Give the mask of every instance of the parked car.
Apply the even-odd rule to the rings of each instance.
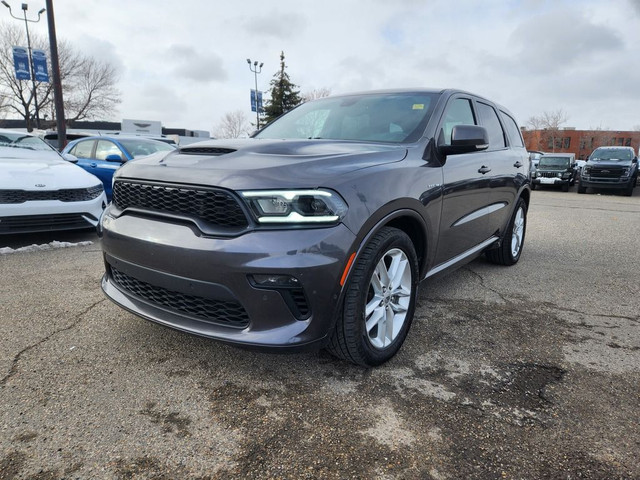
[[[582,170],[579,178],[578,193],[586,193],[587,188],[591,187],[599,189],[619,190],[625,195],[630,196],[633,194],[633,190],[637,183],[638,173],[638,159],[633,148],[624,146],[607,146],[595,149],[588,159]]]
[[[78,139],[70,142],[62,152],[71,154],[78,158],[78,165],[97,177],[102,181],[108,201],[111,201],[112,191],[112,181],[113,173],[125,162],[157,152],[169,152],[176,148],[169,143],[142,137],[108,136],[92,136]]]
[[[575,160],[575,154],[571,153],[547,153],[540,157],[536,172],[532,176],[532,189],[539,185],[556,186],[560,186],[563,191],[568,192],[570,186],[574,185],[577,174],[577,168]]]
[[[55,149],[36,136],[8,130],[0,130],[0,234],[5,234],[90,228],[96,226],[106,204],[106,198],[102,184],[99,179],[63,158]],[[69,160],[76,160],[69,156]]]
[[[234,344],[276,350],[327,347],[334,355],[360,365],[373,366],[387,361],[399,350],[413,321],[418,283],[468,262],[484,252],[491,262],[509,266],[521,259],[530,193],[529,159],[516,120],[506,109],[478,96],[458,90],[425,90],[376,91],[308,101],[275,121],[249,139],[204,142],[128,163],[114,174],[113,201],[104,214],[101,231],[106,271],[101,284],[107,296],[122,307],[142,317],[176,329]]]
[[[542,155],[544,155],[544,152],[538,151],[528,151],[531,164],[531,171],[532,177],[535,172],[538,166],[539,161]]]

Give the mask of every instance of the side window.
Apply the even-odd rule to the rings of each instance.
[[[112,142],[104,140],[99,140],[97,144],[95,156],[97,160],[105,160],[107,156],[112,155],[117,155],[124,159],[125,159],[120,149]]]
[[[90,140],[84,141],[78,143],[71,149],[69,153],[79,158],[91,158],[93,147],[96,141]]]
[[[513,146],[524,147],[524,145],[520,129],[519,129],[515,120],[510,116],[504,112],[500,111],[500,114],[506,129],[510,141]]]
[[[449,146],[451,143],[451,136],[453,127],[457,125],[476,125],[470,99],[459,98],[454,100],[447,106],[442,127],[442,143]]]
[[[496,112],[490,105],[481,102],[477,102],[478,108],[478,113],[482,124],[487,130],[489,138],[489,150],[495,150],[505,148],[506,144],[505,143],[504,133]]]

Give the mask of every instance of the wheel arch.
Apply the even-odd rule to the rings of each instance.
[[[402,208],[388,213],[372,225],[365,224],[356,237],[355,246],[355,256],[354,260],[358,258],[362,250],[372,236],[385,227],[392,227],[400,230],[407,234],[413,244],[417,256],[420,278],[422,278],[422,274],[427,265],[427,261],[429,257],[428,247],[429,243],[428,235],[429,229],[423,217],[416,211],[410,208]]]

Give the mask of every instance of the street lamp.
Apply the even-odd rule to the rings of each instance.
[[[247,63],[249,64],[250,70],[254,73],[255,81],[255,88],[256,110],[256,129],[260,129],[260,125],[259,116],[260,110],[258,100],[257,76],[261,71],[264,64],[261,62],[258,66],[258,61],[254,61],[253,64],[249,58],[247,58]]]
[[[33,88],[32,94],[34,99],[36,123],[36,128],[40,129],[39,111],[36,88],[35,71],[29,33],[28,22],[35,23],[39,22],[41,15],[46,11],[43,7],[38,13],[38,17],[36,20],[27,18],[28,3],[22,3],[21,7],[25,24],[27,38],[29,59],[31,70],[32,90]],[[10,15],[17,20],[23,20],[19,17],[14,15],[10,5],[4,0],[2,0],[2,4],[9,9]]]

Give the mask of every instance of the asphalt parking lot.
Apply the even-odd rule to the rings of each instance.
[[[105,299],[99,287],[102,268],[99,240],[92,233],[76,234],[65,241],[89,240],[94,243],[74,247],[0,255],[0,479],[120,478],[250,478],[495,479],[499,478],[630,479],[640,477],[640,188],[630,197],[541,190],[533,192],[524,252],[519,263],[512,268],[497,267],[479,259],[449,276],[421,285],[417,315],[408,339],[398,356],[380,368],[367,370],[344,363],[322,352],[290,355],[263,354],[234,348],[160,327],[131,315]],[[29,245],[32,238],[0,239],[0,247]]]

